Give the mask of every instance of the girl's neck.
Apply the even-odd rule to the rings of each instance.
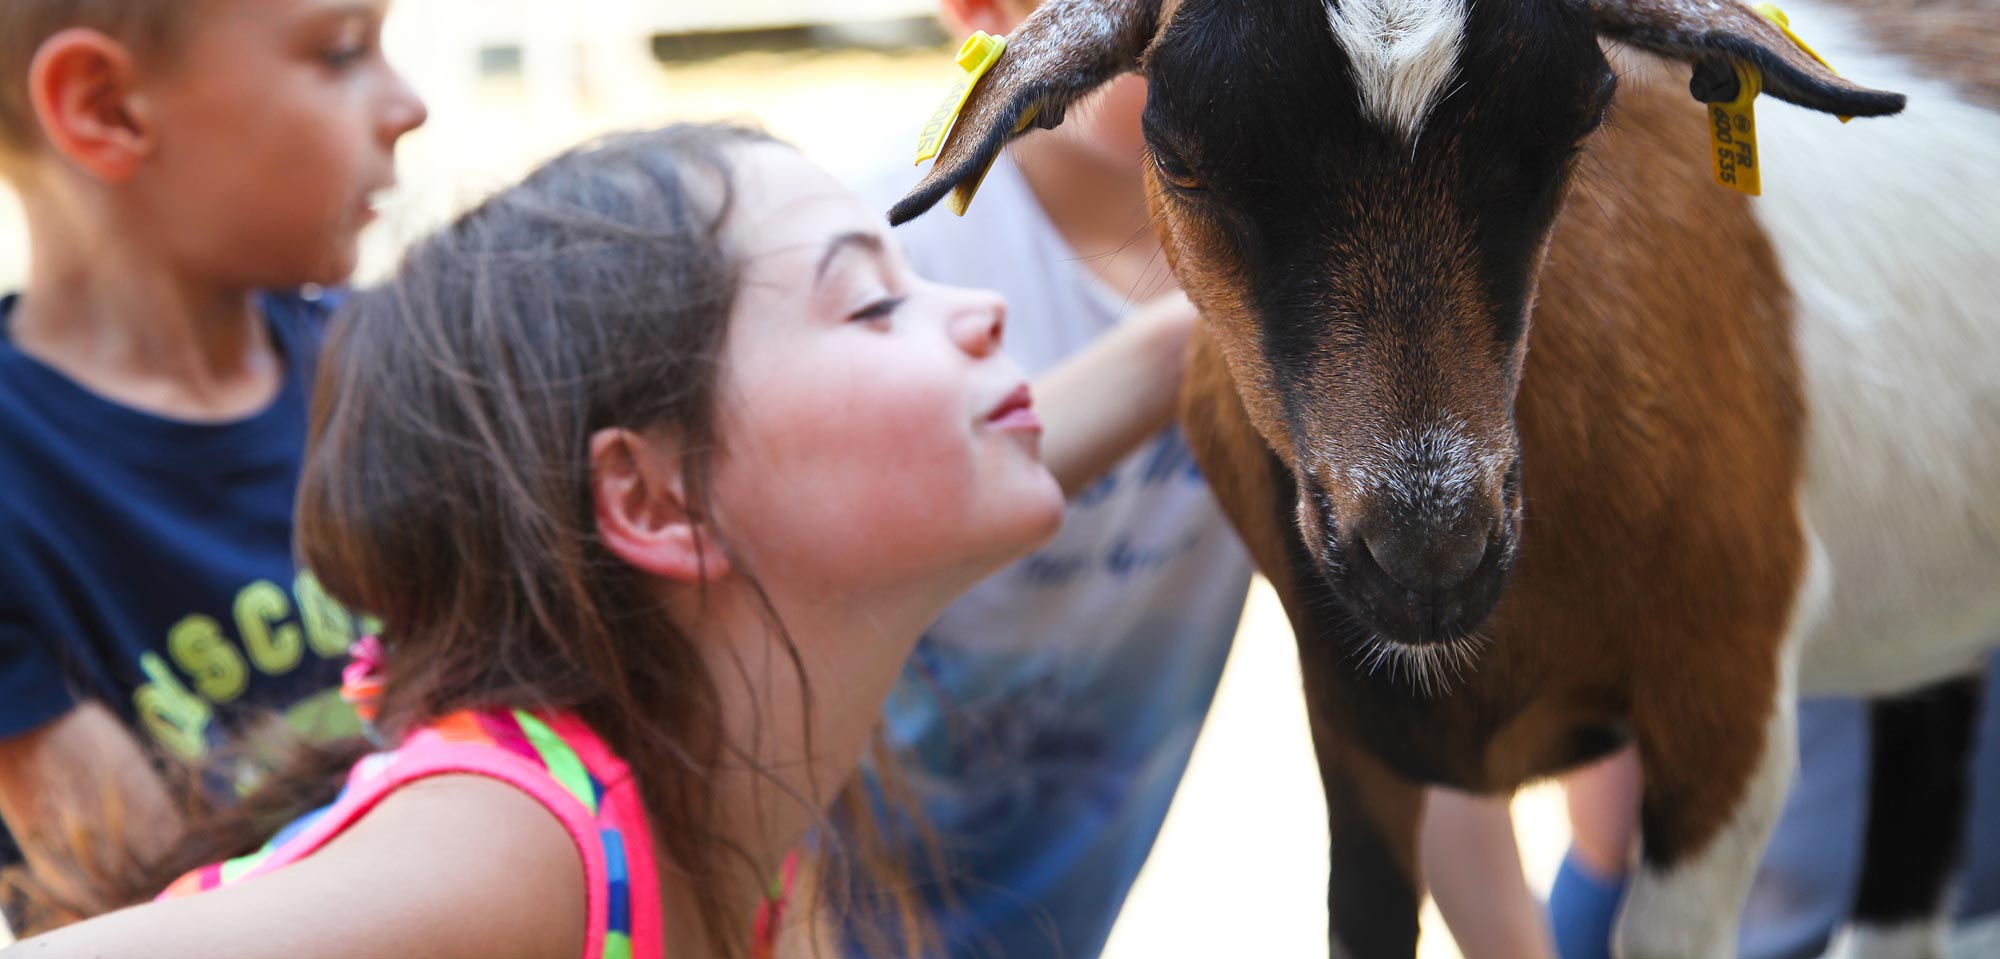
[[[964,584],[952,582],[865,595],[823,596],[801,602],[796,598],[811,591],[771,589],[780,598],[776,621],[757,593],[732,579],[712,586],[696,611],[677,618],[701,638],[720,697],[726,741],[748,756],[745,762],[726,755],[716,782],[721,838],[756,858],[757,883],[736,892],[743,917],[751,915],[786,858],[798,849],[808,832],[825,821],[825,810],[847,785],[876,734],[882,707],[916,640]],[[677,870],[661,870],[663,904],[668,916],[692,916],[694,897]],[[669,955],[711,955],[705,942],[676,940],[676,936],[699,937],[698,923],[670,923]],[[813,676],[808,696],[798,677]]]
[[[32,240],[28,286],[7,324],[7,335],[17,347],[94,392],[122,404],[170,418],[197,421],[225,421],[242,418],[268,405],[283,382],[283,364],[250,290],[192,281],[131,239],[130,231],[89,228],[84,217],[64,215],[47,196],[26,201]]]

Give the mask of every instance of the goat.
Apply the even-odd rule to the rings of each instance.
[[[954,191],[963,203],[1008,138],[1042,126],[1118,73],[1144,72],[1150,203],[1169,263],[1205,318],[1190,355],[1183,420],[1217,496],[1285,604],[1296,633],[1333,841],[1328,903],[1335,956],[1410,956],[1416,943],[1421,782],[1501,793],[1636,742],[1644,769],[1642,860],[1618,934],[1624,956],[1731,955],[1738,913],[1795,763],[1794,700],[1803,691],[1902,696],[1944,682],[1942,698],[1877,708],[1878,752],[1962,750],[1978,687],[1965,678],[2000,631],[2000,15],[1979,0],[1889,0],[1858,9],[1795,0],[1798,31],[1851,76],[1892,82],[1915,99],[1901,118],[1842,126],[1829,118],[1896,115],[1905,97],[1853,84],[1739,0],[1047,0],[972,93],[934,168],[890,214],[900,224]],[[1938,911],[1962,816],[1949,809],[1911,815],[1911,797],[1963,786],[1963,756],[1904,763],[1921,782],[1878,782],[1857,916],[1863,944],[1936,956]],[[1734,64],[1754,65],[1770,98],[1762,119],[1764,197],[1755,201],[1710,183],[1709,119],[1685,88],[1710,101],[1738,93]]]

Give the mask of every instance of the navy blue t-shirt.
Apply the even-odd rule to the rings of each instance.
[[[292,540],[294,498],[304,450],[311,381],[328,305],[295,296],[266,296],[260,301],[285,365],[283,386],[266,409],[235,422],[212,424],[169,420],[106,400],[16,348],[8,327],[15,299],[0,299],[0,582],[0,739],[26,734],[88,700],[102,701],[163,755],[198,764],[229,738],[232,727],[274,712],[313,716],[319,733],[342,721],[337,703],[338,669],[355,632],[354,620],[293,563]]]

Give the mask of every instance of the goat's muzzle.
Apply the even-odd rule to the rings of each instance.
[[[1476,642],[1475,633],[1500,600],[1511,568],[1518,534],[1518,468],[1510,468],[1493,495],[1471,495],[1449,500],[1432,500],[1420,506],[1395,502],[1395,497],[1365,496],[1352,516],[1339,516],[1331,498],[1314,482],[1300,506],[1301,532],[1329,587],[1359,629],[1361,642],[1409,648]]]

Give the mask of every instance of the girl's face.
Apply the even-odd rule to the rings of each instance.
[[[744,265],[743,285],[732,316],[720,392],[721,453],[715,464],[712,496],[718,529],[761,579],[823,597],[852,595],[920,582],[961,590],[1044,541],[1060,524],[1064,499],[1039,455],[1039,429],[1022,372],[999,350],[1006,306],[996,294],[930,284],[913,275],[882,221],[820,169],[789,148],[767,145],[742,149],[729,232]]]

